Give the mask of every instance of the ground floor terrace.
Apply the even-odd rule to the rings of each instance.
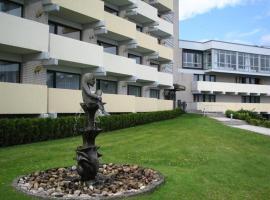
[[[81,90],[77,90],[53,88],[49,88],[45,85],[20,84],[14,83],[4,83],[0,83],[0,115],[35,114],[44,114],[48,113],[69,114],[79,113],[83,112],[80,106],[82,99]],[[132,95],[110,94],[103,94],[103,101],[106,103],[105,108],[109,113],[118,113],[141,112],[149,112],[154,111],[169,110],[173,109],[173,101],[160,99],[156,98],[138,97]]]
[[[270,164],[270,140],[269,136],[265,136],[242,130],[228,127],[212,119],[196,115],[184,115],[175,119],[116,131],[100,135],[97,139],[97,144],[101,147],[100,151],[103,155],[102,160],[103,163],[129,163],[152,168],[161,172],[165,177],[165,184],[153,193],[132,198],[138,200],[177,199],[235,199],[239,200],[253,199],[268,200],[270,195],[270,176],[269,172]],[[5,148],[0,149],[0,178],[1,188],[0,186],[1,199],[10,200],[25,200],[32,199],[16,191],[12,188],[11,184],[14,179],[20,175],[28,174],[35,171],[64,166],[70,166],[75,164],[73,158],[75,154],[74,150],[81,142],[81,136],[71,138]]]

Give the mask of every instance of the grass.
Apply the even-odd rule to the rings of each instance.
[[[102,162],[127,163],[131,163],[153,168],[158,170],[166,176],[166,183],[153,193],[133,198],[132,200],[143,200],[148,199],[152,200],[209,199],[238,199],[248,199],[252,200],[259,199],[270,199],[270,138],[266,136],[258,135],[243,130],[227,127],[211,119],[202,117],[197,115],[185,115],[175,119],[117,131],[98,136],[97,144],[101,145],[101,152],[103,155]],[[75,161],[72,159],[75,155],[74,149],[82,142],[80,137],[66,139],[5,148],[0,149],[0,200],[26,200],[31,198],[15,191],[11,186],[12,180],[18,176],[32,172],[36,170],[41,170],[49,168],[74,165]]]

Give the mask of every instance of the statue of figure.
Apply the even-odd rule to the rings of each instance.
[[[102,91],[100,90],[98,90],[94,93],[91,92],[91,87],[94,87],[96,81],[94,75],[91,73],[86,73],[82,78],[81,84],[82,90],[82,92],[83,102],[89,107],[97,105],[104,115],[108,115],[104,108],[104,103],[102,103]]]
[[[91,87],[95,86],[95,76],[91,73],[87,73],[83,75],[81,83],[82,91],[83,103],[81,103],[81,106],[84,111],[86,116],[86,120],[85,129],[82,130],[83,146],[77,147],[77,169],[78,173],[83,181],[89,181],[95,179],[99,167],[99,163],[98,158],[102,155],[97,152],[99,147],[95,146],[95,139],[98,134],[103,130],[97,127],[96,118],[96,114],[99,109],[104,115],[108,115],[104,108],[104,104],[106,104],[102,102],[102,91],[98,90],[95,93],[91,92]]]

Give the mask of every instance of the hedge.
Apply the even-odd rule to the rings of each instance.
[[[230,118],[232,113],[234,119],[238,119],[246,121],[247,123],[255,126],[259,126],[263,127],[270,128],[270,121],[263,118],[263,117],[256,113],[251,111],[245,110],[241,110],[237,111],[227,110],[225,114],[226,114],[226,116]]]
[[[29,118],[7,119],[0,119],[0,147],[43,141],[62,138],[76,136],[80,134],[78,130],[84,126],[85,117],[83,116],[81,117],[60,117],[55,119],[45,118]],[[170,111],[163,111],[144,113],[136,113],[124,114],[105,116],[99,118],[100,122],[100,127],[105,131],[110,131],[144,124],[174,118],[182,114],[182,111],[178,109]]]

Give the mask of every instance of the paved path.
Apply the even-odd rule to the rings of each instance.
[[[238,128],[254,132],[265,135],[270,136],[270,128],[266,128],[257,126],[249,125],[244,121],[235,119],[232,119],[224,117],[211,117],[210,115],[210,117],[219,121],[229,126],[236,128]]]

